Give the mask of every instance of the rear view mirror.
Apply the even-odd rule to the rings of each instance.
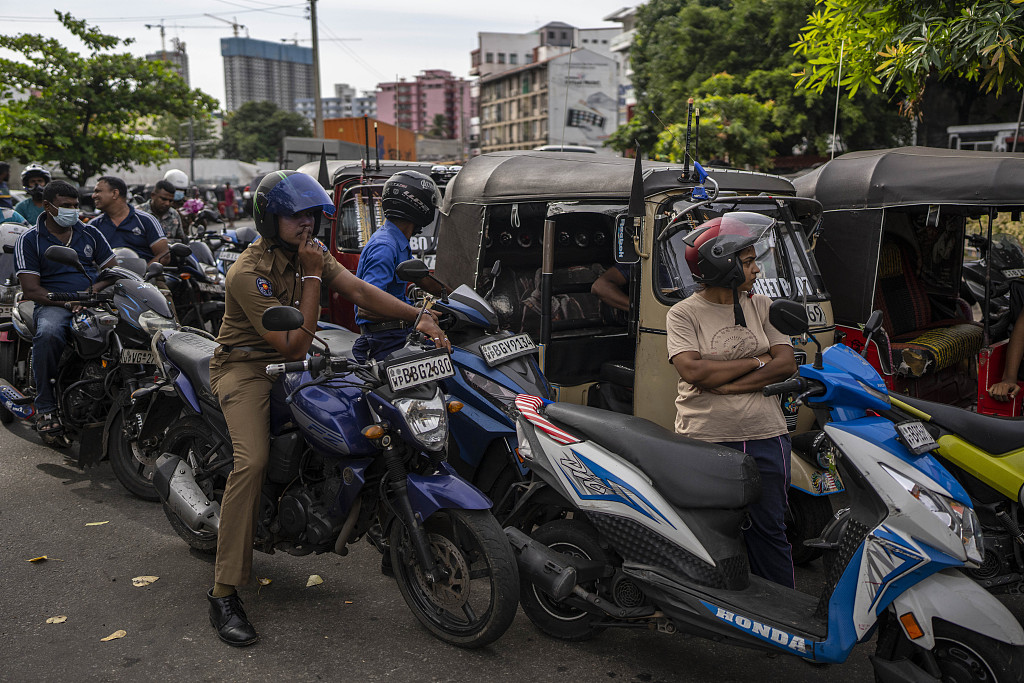
[[[874,335],[881,328],[883,321],[883,313],[879,310],[874,310],[870,315],[865,325],[865,335]]]
[[[188,244],[180,243],[176,243],[169,246],[170,253],[177,258],[186,258],[192,254],[192,250]]]
[[[809,322],[806,308],[802,304],[795,301],[784,299],[778,299],[771,304],[769,312],[769,321],[778,331],[789,336],[801,336],[809,331]]]
[[[303,314],[296,308],[289,306],[275,306],[265,311],[262,316],[261,320],[263,327],[269,331],[289,331],[301,328],[304,322]]]
[[[410,282],[417,282],[429,276],[431,272],[424,262],[417,259],[411,259],[398,264],[396,269],[396,273],[400,279]]]
[[[637,264],[640,259],[643,222],[643,218],[632,218],[625,214],[616,216],[614,246],[614,259],[617,264]]]
[[[163,273],[163,265],[157,262],[152,262],[147,265],[144,277],[147,281]]]
[[[73,249],[69,247],[56,245],[52,245],[45,250],[44,255],[47,259],[63,265],[76,266],[80,266],[80,261],[77,252]]]

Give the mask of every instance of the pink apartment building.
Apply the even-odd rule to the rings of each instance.
[[[447,124],[443,137],[450,139],[464,139],[468,134],[469,119],[472,111],[470,82],[465,79],[455,77],[450,71],[436,69],[423,71],[412,80],[400,79],[396,82],[380,83],[377,87],[377,119],[422,134],[429,134],[437,114],[444,115]]]

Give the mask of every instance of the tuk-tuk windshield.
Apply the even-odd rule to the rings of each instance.
[[[674,303],[687,297],[699,288],[690,272],[685,259],[685,238],[694,228],[713,218],[739,211],[762,214],[767,220],[774,219],[776,224],[761,236],[754,246],[758,265],[761,270],[753,290],[772,298],[790,298],[805,295],[808,301],[826,301],[829,297],[816,264],[808,238],[808,231],[817,223],[802,215],[803,211],[795,210],[784,200],[765,200],[760,197],[722,201],[695,205],[685,200],[678,200],[674,203],[686,212],[676,214],[665,230],[665,238],[658,238],[655,291],[665,303]],[[668,211],[677,207],[670,205]]]
[[[383,183],[370,184],[353,186],[346,189],[340,204],[339,219],[337,234],[337,248],[344,251],[359,252],[365,245],[371,234],[384,225],[385,220],[381,206],[381,193],[383,189]],[[414,256],[425,261],[429,267],[433,269],[436,247],[436,235],[439,213],[433,221],[410,239],[410,248]]]

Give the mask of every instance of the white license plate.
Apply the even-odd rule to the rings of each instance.
[[[895,426],[904,443],[913,454],[918,455],[937,448],[937,444],[921,422],[917,421],[908,421],[895,425]]]
[[[386,371],[389,384],[393,392],[430,382],[454,376],[454,371],[450,357],[447,352],[439,353],[435,352],[428,356],[421,356],[415,359],[387,366]]]
[[[808,317],[808,321],[811,328],[827,325],[827,320],[824,312],[821,306],[817,303],[807,303],[805,305]]]
[[[120,361],[124,364],[135,364],[156,365],[156,360],[155,356],[150,350],[126,349],[122,349]]]
[[[427,266],[432,272],[435,268],[436,258],[436,254],[425,254],[422,259]]]
[[[526,333],[482,344],[480,350],[483,357],[489,366],[493,366],[509,359],[536,352],[537,348],[531,337]]]
[[[198,287],[200,291],[212,293],[218,293],[223,294],[225,290],[224,285],[220,284],[212,283],[208,283],[198,282]]]
[[[1024,277],[1024,268],[1019,268],[1017,269],[1007,269],[1002,271],[1004,276],[1008,278]]]
[[[237,260],[239,256],[239,253],[234,251],[224,249],[217,253],[217,259],[230,262],[233,262]]]
[[[7,304],[0,304],[0,318],[12,318],[13,305]]]

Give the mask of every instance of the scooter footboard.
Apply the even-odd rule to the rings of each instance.
[[[894,600],[893,605],[897,618],[911,612],[924,634],[911,641],[927,650],[935,646],[933,619],[938,618],[955,623],[959,626],[1002,642],[1017,646],[1024,645],[1024,630],[1013,615],[992,595],[972,580],[955,570],[945,570],[932,575],[904,592]],[[900,622],[905,634],[909,637],[904,626]]]
[[[411,474],[407,475],[408,493],[412,508],[423,521],[440,509],[451,508],[470,510],[490,510],[493,503],[486,495],[457,475],[445,463],[441,466],[449,473],[445,475],[421,475]]]

